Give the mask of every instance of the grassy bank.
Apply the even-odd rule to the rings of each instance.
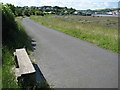
[[[120,53],[118,50],[118,32],[117,27],[111,27],[113,28],[108,27],[105,25],[101,25],[96,23],[97,21],[95,21],[94,24],[96,25],[93,25],[93,21],[94,20],[90,20],[90,16],[88,21],[87,17],[86,19],[81,19],[81,21],[80,23],[80,19],[77,18],[81,18],[80,16],[72,17],[74,16],[54,16],[50,15],[48,16],[31,16],[30,18],[36,22],[37,22],[48,27],[53,29],[67,34],[72,36],[89,42],[106,49],[110,50],[114,52],[118,52]],[[97,18],[95,19],[99,21],[99,17],[94,17]],[[114,22],[118,23],[117,22],[116,19]],[[106,19],[103,19],[103,23],[104,21]],[[90,21],[92,22],[91,24]],[[93,18],[92,16],[91,18]],[[75,19],[76,17],[77,19]],[[107,18],[106,20],[108,20]],[[89,24],[88,22],[89,21]]]
[[[15,62],[13,54],[13,52],[16,50],[14,49],[21,48],[25,47],[27,49],[28,53],[31,52],[31,45],[30,47],[31,43],[30,38],[29,38],[24,30],[24,29],[21,23],[20,22],[20,18],[18,18],[17,21],[16,26],[17,24],[18,29],[15,31],[13,32],[11,36],[15,39],[13,43],[12,39],[8,44],[4,44],[3,46],[2,53],[3,60],[2,61],[2,72],[3,70],[2,75],[2,80],[3,88],[23,88],[17,85],[19,84],[16,82],[14,71],[13,69],[15,66]],[[17,32],[16,32],[17,30],[19,31]],[[9,37],[8,39],[10,39]]]
[[[13,52],[16,50],[14,49],[21,48],[25,47],[27,50],[28,51],[30,51],[32,46],[31,45],[31,40],[30,38],[26,33],[24,29],[24,28],[20,22],[20,21],[22,18],[20,17],[15,19],[14,15],[7,5],[2,5],[2,40],[3,38],[2,42],[3,46],[2,44],[2,88],[22,88],[22,87],[17,85],[19,84],[16,81],[14,72],[13,68],[15,67],[15,61],[13,56]]]
[[[31,44],[32,40],[31,39],[27,34],[25,30],[23,24],[22,26],[21,19],[22,21],[23,17],[14,17],[14,15],[7,5],[6,6],[2,5],[2,18],[3,16],[2,23],[2,28],[3,26],[2,31],[3,29],[2,34],[2,40],[3,38],[2,43],[3,44],[2,51],[2,87],[3,89],[14,88],[18,88],[22,89],[25,88],[27,90],[35,90],[37,88],[50,88],[46,80],[41,86],[41,83],[40,83],[36,81],[37,82],[32,82],[32,86],[30,83],[31,83],[30,78],[31,77],[28,77],[24,79],[19,83],[17,83],[15,75],[15,59],[13,54],[15,51],[15,49],[24,48],[26,49],[28,54],[30,55],[32,51],[33,47],[32,46],[32,42]]]
[[[15,80],[16,80],[15,77],[14,73],[12,69],[14,66],[15,68],[14,63],[14,59],[12,54],[10,50],[8,50],[5,46],[2,51],[3,55],[3,62],[4,60],[2,67],[2,72],[3,70],[2,75],[2,88],[20,88]]]

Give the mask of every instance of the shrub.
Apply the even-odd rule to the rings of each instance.
[[[3,16],[2,21],[2,42],[3,46],[2,51],[3,51],[2,58],[2,62],[3,62],[2,66],[3,72],[2,71],[3,78],[2,76],[3,84],[3,88],[19,88],[19,87],[16,82],[15,80],[15,76],[12,69],[14,67],[14,63],[13,52],[14,52],[16,48],[21,48],[26,47],[26,48],[28,52],[28,48],[30,51],[31,45],[31,43],[30,38],[29,38],[24,30],[23,26],[19,23],[15,21],[15,17],[13,13],[9,8],[7,5],[2,5],[2,18]]]

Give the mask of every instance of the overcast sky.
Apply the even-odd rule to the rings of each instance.
[[[118,3],[120,0],[0,0],[0,2],[6,3],[10,3],[15,5],[16,6],[57,6],[66,7],[70,8],[70,7],[74,8],[78,10],[89,9],[97,9],[112,8],[116,8],[118,7]]]

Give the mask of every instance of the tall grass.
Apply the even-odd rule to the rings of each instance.
[[[116,29],[99,26],[96,26],[88,24],[83,24],[76,22],[69,22],[69,20],[67,21],[63,19],[55,18],[55,16],[31,16],[33,17],[29,17],[33,20],[39,23],[48,27],[59,31],[67,34],[80,39],[93,43],[96,45],[106,49],[111,50],[111,51],[120,53],[118,50],[118,30]]]
[[[14,66],[14,59],[11,52],[5,47],[3,47],[2,56],[3,54],[3,62],[2,69],[3,73],[2,74],[3,78],[2,76],[2,87],[5,88],[20,88],[17,83],[15,77],[15,76],[12,69]]]

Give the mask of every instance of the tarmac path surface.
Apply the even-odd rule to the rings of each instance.
[[[118,54],[108,51],[97,46],[87,42],[70,36],[65,34],[48,28],[37,23],[36,23],[28,18],[24,18],[22,21],[22,22],[25,27],[28,34],[29,35],[32,37],[33,41],[33,46],[35,46],[33,54],[39,67],[40,67],[41,71],[51,87],[56,88],[117,88],[118,86]]]

